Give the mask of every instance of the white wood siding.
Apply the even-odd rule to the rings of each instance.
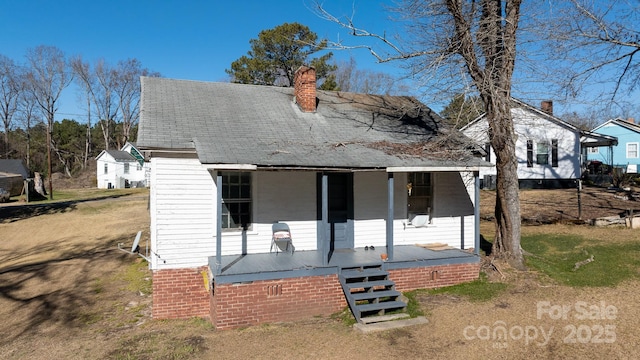
[[[197,159],[181,159],[151,158],[151,190],[150,194],[152,263],[152,269],[206,266],[209,257],[215,256],[216,246],[216,172],[211,173],[202,166]],[[317,250],[317,175],[313,172],[274,171],[270,172],[252,172],[253,222],[251,228],[244,234],[246,241],[243,247],[243,235],[241,231],[222,231],[222,255],[241,254],[244,246],[247,253],[264,253],[270,250],[272,224],[277,221],[286,222],[290,227],[296,251]],[[434,173],[434,212],[433,223],[425,227],[417,228],[407,224],[407,175],[403,173],[394,174],[394,240],[396,244],[410,244],[436,242],[446,243],[455,247],[460,247],[460,233],[464,231],[465,249],[474,245],[473,177],[465,173]],[[387,172],[359,172],[354,174],[354,242],[356,247],[386,245],[387,190]],[[464,217],[464,229],[460,227]]]
[[[517,136],[516,145],[516,156],[518,160],[518,179],[571,179],[580,177],[580,136],[576,131],[541,117],[535,113],[518,108],[511,110],[514,121],[514,131]],[[540,165],[535,163],[536,144],[543,141],[551,145],[551,139],[558,139],[558,167],[551,167],[551,149],[549,149],[549,165]],[[488,141],[488,125],[486,120],[482,120],[465,129],[464,133],[482,146]],[[534,148],[534,162],[533,167],[527,167],[527,140],[532,140]],[[480,173],[481,178],[485,175],[496,175],[498,169],[493,168],[481,168]],[[495,153],[491,147],[490,161],[495,165]]]
[[[153,269],[193,267],[202,266],[208,264],[208,257],[215,255],[215,229],[214,225],[215,205],[215,188],[213,179],[207,170],[203,168],[197,159],[183,159],[151,158],[151,197],[150,201],[151,223],[151,238],[152,250],[156,253],[151,255]]]
[[[394,241],[396,245],[437,243],[446,243],[454,247],[460,248],[461,242],[461,233],[464,233],[465,248],[473,247],[475,242],[474,209],[473,201],[474,197],[474,181],[473,174],[452,172],[450,173],[434,173],[434,200],[432,224],[425,227],[415,227],[409,224],[407,217],[407,192],[406,188],[407,176],[403,173],[394,175]],[[387,173],[356,173],[354,179],[355,221],[354,230],[356,247],[362,247],[366,245],[386,246],[387,186]]]

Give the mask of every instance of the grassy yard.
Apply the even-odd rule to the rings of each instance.
[[[528,272],[519,272],[502,265],[501,273],[488,271],[478,281],[441,289],[415,291],[407,294],[413,315],[425,314],[429,324],[371,334],[361,334],[352,330],[346,313],[287,323],[277,323],[226,331],[216,331],[206,319],[156,321],[151,318],[151,274],[144,259],[117,250],[117,243],[130,244],[138,230],[143,230],[143,243],[149,237],[148,191],[138,189],[116,190],[91,190],[53,193],[56,201],[37,204],[10,203],[0,206],[0,313],[3,320],[0,329],[0,358],[5,359],[264,359],[276,357],[287,359],[381,359],[396,358],[501,359],[634,358],[640,351],[640,335],[637,331],[640,308],[633,299],[640,297],[640,231],[618,227],[602,228],[564,223],[522,227],[522,246],[526,253]],[[548,309],[571,307],[578,304],[615,306],[617,316],[601,320],[555,319],[537,312],[540,303],[548,304]],[[548,339],[509,337],[508,341],[498,342],[483,338],[482,329],[491,329],[496,324],[505,324],[512,329],[544,329]],[[616,334],[615,341],[603,344],[594,336],[599,328],[605,326]],[[484,239],[492,240],[493,223],[485,221],[480,225]],[[581,329],[579,341],[571,342],[570,329]],[[474,329],[471,338],[465,330]]]

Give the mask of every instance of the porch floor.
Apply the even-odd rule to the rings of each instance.
[[[216,274],[216,257],[209,258],[209,265],[214,274],[214,278],[217,283],[230,283],[283,278],[337,274],[341,268],[350,267],[382,265],[383,269],[392,269],[478,262],[479,256],[464,250],[456,249],[432,250],[413,245],[399,245],[393,247],[393,259],[388,261],[382,261],[380,255],[387,252],[384,246],[377,247],[373,250],[361,248],[337,250],[332,253],[326,266],[323,263],[321,251],[297,251],[292,255],[286,252],[239,255],[229,255],[221,257],[220,274]]]

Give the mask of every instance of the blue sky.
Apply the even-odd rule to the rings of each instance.
[[[101,58],[112,64],[128,58],[137,58],[149,69],[160,72],[164,77],[209,81],[227,81],[226,70],[232,62],[250,50],[249,40],[255,38],[261,30],[269,29],[286,22],[297,22],[306,25],[320,37],[348,39],[348,35],[336,25],[318,17],[306,6],[312,0],[211,0],[184,0],[180,1],[160,0],[93,0],[89,1],[55,0],[0,0],[0,53],[22,64],[27,49],[42,45],[58,46],[68,56],[82,55],[83,59],[92,63]],[[355,18],[363,27],[383,31],[393,26],[384,10],[384,0],[324,0],[325,7],[337,15],[350,16],[355,8]],[[334,59],[356,58],[358,69],[366,69],[397,74],[399,65],[378,65],[366,51],[334,52]],[[56,119],[71,118],[82,121],[83,110],[75,88],[69,87],[63,94]]]
[[[249,40],[256,38],[261,30],[270,29],[286,22],[298,22],[308,26],[320,37],[335,40],[339,39],[350,45],[357,45],[363,39],[353,37],[337,25],[319,18],[308,7],[314,0],[180,0],[0,0],[0,53],[22,64],[26,50],[41,45],[52,45],[61,49],[69,56],[82,55],[83,59],[93,63],[102,58],[112,64],[130,58],[137,58],[145,67],[171,78],[210,81],[227,81],[226,68],[250,49]],[[355,23],[361,28],[378,33],[394,34],[401,30],[396,22],[390,20],[386,7],[394,4],[394,0],[321,0],[327,10],[337,16],[354,16]],[[397,75],[404,75],[401,62],[380,64],[365,50],[334,51],[334,60],[348,60],[350,56],[356,60],[358,69],[365,69]],[[71,86],[62,94],[56,119],[71,118],[84,122],[83,104],[75,87]],[[514,96],[521,97],[516,90],[529,90],[526,95],[533,96],[532,105],[537,106],[540,100],[548,98],[547,89],[541,84],[518,84],[525,87],[514,86]],[[577,101],[570,104],[559,102],[554,104],[558,114],[569,110]],[[442,104],[436,104],[432,98],[422,100],[437,111],[442,110]],[[529,86],[538,87],[534,96]]]

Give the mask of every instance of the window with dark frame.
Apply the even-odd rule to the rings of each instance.
[[[229,230],[247,229],[251,226],[252,218],[252,204],[251,181],[251,173],[247,172],[221,172],[222,180],[222,228]]]
[[[432,178],[431,173],[417,172],[408,174],[408,183],[407,187],[408,193],[408,200],[407,207],[408,219],[411,220],[416,215],[426,214],[431,215],[432,211]]]

